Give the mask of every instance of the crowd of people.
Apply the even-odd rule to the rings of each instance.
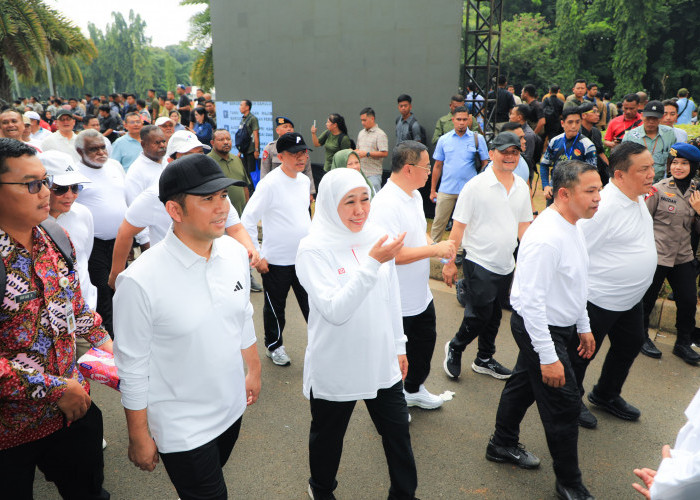
[[[35,467],[56,484],[63,498],[110,498],[104,489],[102,417],[75,360],[91,346],[114,354],[129,436],[129,458],[139,469],[152,471],[161,460],[181,499],[228,497],[222,469],[235,446],[245,409],[259,398],[261,369],[249,293],[263,292],[264,352],[274,367],[292,364],[283,337],[287,296],[291,288],[308,327],[302,391],[311,404],[308,495],[313,499],[333,499],[345,432],[356,402],[363,399],[384,446],[390,478],[389,498],[414,499],[419,477],[411,448],[409,407],[437,410],[445,400],[426,388],[437,339],[435,305],[429,284],[430,258],[441,259],[444,283],[457,284],[458,266],[463,270],[464,316],[444,350],[443,370],[451,379],[460,379],[464,350],[477,339],[472,371],[505,381],[485,458],[533,470],[541,461],[519,442],[520,421],[536,401],[555,468],[557,496],[566,499],[592,499],[578,464],[578,427],[595,428],[598,421],[583,400],[586,369],[607,335],[610,343],[600,376],[586,398],[593,405],[623,420],[638,420],[642,412],[620,396],[636,355],[662,356],[648,334],[651,313],[665,279],[669,280],[677,307],[677,338],[672,354],[697,367],[700,356],[694,349],[700,204],[697,179],[700,150],[675,123],[689,123],[698,114],[686,88],[672,101],[649,100],[644,92],[626,95],[618,105],[598,95],[598,85],[577,79],[568,98],[554,85],[540,102],[534,85],[524,85],[519,97],[502,77],[492,95],[480,96],[475,85],[449,99],[449,113],[437,120],[432,137],[414,115],[411,95],[398,95],[394,150],[370,106],[359,110],[360,133],[350,138],[344,116],[330,112],[323,132],[311,127],[311,144],[324,150],[324,174],[317,186],[310,164],[309,147],[288,116],[274,118],[277,139],[263,147],[251,101],[240,101],[241,121],[236,134],[216,127],[214,101],[200,89],[192,100],[183,85],[160,97],[151,89],[146,100],[129,94],[51,100],[21,99],[0,112],[0,288],[4,291],[0,320],[0,477],[11,498],[31,498]],[[666,450],[660,472],[640,468],[638,491],[654,498],[696,498],[700,492],[697,448],[679,436],[684,453]],[[503,309],[511,309],[510,327],[520,353],[512,369],[494,359]],[[429,231],[420,190],[427,186],[436,212]],[[532,207],[537,174],[548,206],[541,214]],[[81,449],[82,463],[55,459],[67,446]],[[494,122],[484,135],[484,120],[495,100]],[[251,174],[260,169],[260,180],[254,185]]]

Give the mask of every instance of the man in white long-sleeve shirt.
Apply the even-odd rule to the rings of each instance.
[[[622,387],[645,339],[644,316],[642,298],[652,281],[656,270],[657,258],[652,218],[643,197],[652,188],[654,176],[654,159],[644,146],[631,142],[624,142],[613,151],[610,158],[611,180],[602,191],[599,210],[593,218],[577,223],[585,238],[590,261],[587,311],[598,351],[607,333],[610,344],[598,381],[588,396],[590,402],[623,420],[637,420],[642,412],[621,398]],[[568,350],[581,395],[584,394],[583,382],[588,365],[595,356],[585,359],[578,356],[576,339],[571,340]],[[582,427],[595,428],[598,420],[582,402],[579,423]]]
[[[114,351],[129,436],[129,458],[139,469],[153,471],[160,456],[180,498],[228,498],[222,470],[236,442],[246,406],[256,402],[260,389],[260,368],[249,296],[248,252],[231,238],[223,238],[229,207],[227,188],[234,181],[226,177],[213,159],[202,155],[189,155],[170,164],[160,177],[159,195],[173,221],[172,228],[163,240],[146,252],[118,277],[114,305],[116,337]]]
[[[535,220],[523,237],[518,254],[518,263],[511,292],[511,329],[520,351],[512,376],[507,381],[501,396],[496,418],[495,431],[487,446],[486,458],[492,461],[513,463],[522,468],[531,469],[539,466],[540,460],[519,444],[520,424],[532,402],[537,402],[556,476],[556,489],[560,499],[593,499],[583,484],[578,463],[578,417],[580,406],[580,395],[567,350],[570,338],[578,333],[579,341],[578,354],[588,359],[595,351],[595,343],[590,327],[586,306],[588,275],[588,257],[584,239],[576,225],[577,220],[591,218],[597,210],[602,185],[596,166],[573,160],[568,160],[559,164],[553,175],[553,189],[554,203]]]
[[[286,133],[277,140],[278,157],[282,163],[279,168],[274,169],[261,180],[246,206],[240,219],[260,254],[260,262],[255,266],[262,276],[265,299],[263,308],[266,354],[278,366],[290,365],[291,361],[285,350],[282,333],[285,325],[285,306],[289,288],[293,289],[304,318],[308,320],[309,307],[307,293],[299,282],[294,265],[299,243],[308,233],[310,224],[309,205],[310,180],[304,175],[297,175],[305,169],[309,149],[299,133]],[[258,244],[258,230],[257,223],[262,220],[263,234],[262,249]]]

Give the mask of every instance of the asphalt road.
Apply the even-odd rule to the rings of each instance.
[[[527,471],[485,460],[484,453],[492,429],[503,382],[469,370],[476,346],[470,345],[463,358],[463,375],[457,382],[447,378],[443,370],[444,345],[455,332],[463,313],[454,296],[442,283],[432,282],[438,325],[438,338],[427,388],[433,392],[455,391],[455,398],[436,411],[412,410],[411,436],[418,469],[418,497],[424,499],[554,499],[554,476],[541,423],[535,406],[528,411],[521,430],[521,443],[543,460],[539,470]],[[308,463],[307,441],[310,418],[308,402],[301,393],[303,358],[306,342],[306,325],[292,296],[288,301],[285,343],[293,364],[288,367],[276,367],[265,357],[262,342],[262,294],[252,294],[263,371],[261,399],[245,413],[240,437],[224,470],[231,499],[307,499]],[[630,485],[636,479],[631,470],[639,466],[658,467],[662,444],[672,443],[685,420],[683,412],[700,385],[700,368],[689,366],[671,354],[673,337],[658,337],[657,344],[664,353],[660,361],[638,356],[622,395],[643,411],[639,422],[624,422],[592,408],[600,423],[595,430],[581,429],[579,441],[580,464],[585,484],[598,499],[625,499],[638,497]],[[93,382],[93,397],[102,410],[108,447],[105,451],[105,487],[115,499],[174,499],[178,498],[161,463],[153,473],[141,472],[127,460],[127,428],[117,392]],[[357,405],[346,436],[336,495],[340,499],[386,499],[389,481],[381,443],[363,404]],[[505,312],[497,342],[497,360],[512,368],[518,352],[509,330],[509,314]],[[34,498],[51,500],[60,498],[54,486],[37,473]],[[602,358],[600,354],[590,367],[585,386],[590,389],[599,375]],[[81,456],[66,457],[80,462]],[[607,341],[601,353],[607,352]]]

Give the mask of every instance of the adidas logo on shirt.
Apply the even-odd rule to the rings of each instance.
[[[237,291],[243,290],[243,286],[241,284],[238,280],[234,288],[234,292]]]

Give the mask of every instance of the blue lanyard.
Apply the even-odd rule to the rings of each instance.
[[[573,141],[571,147],[570,151],[567,151],[566,146],[566,136],[564,136],[565,142],[564,144],[565,148],[565,155],[568,160],[569,160],[573,159],[571,157],[573,153],[574,147],[580,135],[580,131],[579,131]]]

